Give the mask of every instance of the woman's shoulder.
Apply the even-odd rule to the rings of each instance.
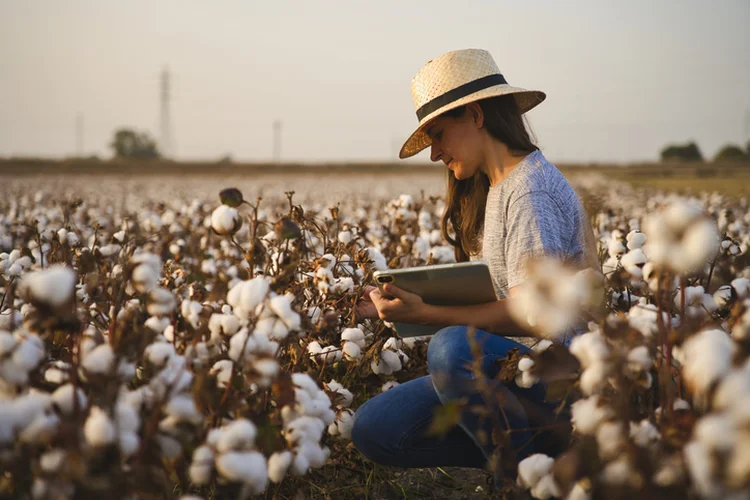
[[[548,161],[540,150],[536,150],[528,155],[511,173],[503,184],[505,197],[510,202],[516,199],[537,193],[544,193],[551,194],[558,189],[560,184],[567,182],[555,165]]]

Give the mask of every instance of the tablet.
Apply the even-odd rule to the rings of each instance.
[[[376,271],[373,276],[381,293],[387,297],[383,289],[384,284],[391,283],[399,288],[419,295],[425,303],[436,305],[472,305],[496,301],[497,297],[487,263],[482,261],[467,262]],[[430,325],[399,323],[393,323],[397,332],[402,337],[432,335],[441,329],[441,327]]]

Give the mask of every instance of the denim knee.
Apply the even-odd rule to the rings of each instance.
[[[387,465],[387,459],[389,455],[388,445],[384,442],[382,433],[378,431],[378,425],[380,420],[373,410],[372,399],[359,406],[354,415],[351,436],[352,442],[357,450],[368,459],[376,463]]]
[[[427,355],[428,370],[434,379],[435,375],[442,376],[450,376],[467,367],[463,366],[470,355],[470,350],[467,338],[468,327],[464,326],[450,326],[440,330],[429,340]]]

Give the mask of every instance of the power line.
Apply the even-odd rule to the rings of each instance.
[[[279,120],[275,120],[273,123],[273,159],[275,163],[281,163],[281,136],[282,122]]]
[[[162,70],[160,85],[161,89],[160,96],[160,149],[163,156],[168,157],[172,154],[172,146],[171,125],[169,104],[170,96],[170,77],[167,67]]]
[[[83,157],[84,143],[84,118],[82,113],[78,113],[76,117],[76,156],[80,158]]]

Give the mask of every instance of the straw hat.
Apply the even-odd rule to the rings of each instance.
[[[546,96],[544,92],[510,86],[501,73],[489,52],[478,49],[466,49],[446,53],[428,62],[417,74],[411,82],[411,91],[419,123],[418,127],[405,142],[399,153],[400,158],[411,157],[431,145],[431,140],[423,130],[430,120],[447,111],[474,101],[506,94],[514,94],[522,114],[528,111],[544,100]]]

